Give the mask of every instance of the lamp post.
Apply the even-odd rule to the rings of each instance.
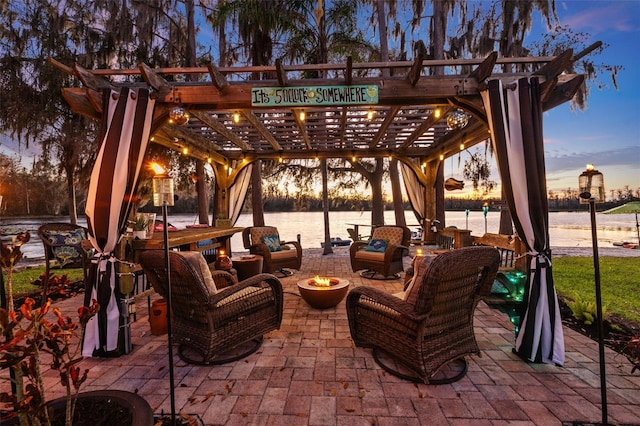
[[[167,208],[174,205],[174,196],[173,179],[167,175],[166,171],[160,166],[155,163],[153,167],[156,174],[153,179],[153,198],[154,206],[162,206],[165,264],[167,279],[167,324],[169,367],[170,393],[171,417],[171,425],[175,425],[175,417],[176,413],[175,406],[174,378],[173,363],[173,350],[171,320],[171,300],[172,296],[169,254],[168,233]]]
[[[485,202],[482,207],[483,215],[484,215],[485,229],[485,235],[487,232],[487,216],[489,209],[489,204],[486,202]]]
[[[601,402],[602,424],[606,426],[608,417],[607,412],[606,377],[604,347],[602,304],[600,276],[598,248],[597,242],[596,219],[596,203],[605,201],[605,192],[602,173],[594,169],[593,164],[588,164],[586,170],[579,175],[579,195],[581,204],[589,204],[591,224],[594,268],[597,317],[597,327],[599,351]]]
[[[469,230],[468,220],[470,211],[471,210],[467,209],[465,211],[466,220],[466,224],[465,229]]]

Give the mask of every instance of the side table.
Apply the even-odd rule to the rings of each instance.
[[[259,255],[247,255],[232,259],[234,269],[236,269],[237,273],[238,280],[242,281],[253,276],[261,273],[263,268],[263,257]]]

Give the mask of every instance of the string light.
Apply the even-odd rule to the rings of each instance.
[[[368,110],[367,114],[367,118],[368,120],[372,120],[374,116],[374,112],[373,108],[370,107]]]
[[[234,123],[237,124],[240,122],[240,115],[237,111],[233,113],[232,118]]]
[[[441,161],[445,160],[444,159],[444,154],[440,154],[439,159]]]
[[[436,108],[433,113],[434,113],[435,118],[438,119],[441,117],[441,112],[440,108]]]
[[[182,153],[183,155],[187,155],[189,152],[189,151],[188,147],[183,147],[182,149]]]
[[[305,121],[306,119],[306,114],[304,110],[301,110],[299,114],[299,117],[300,121]]]

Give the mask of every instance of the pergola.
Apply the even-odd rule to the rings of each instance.
[[[107,89],[153,87],[156,104],[151,129],[153,142],[211,163],[216,175],[217,193],[226,192],[244,167],[257,159],[360,158],[395,158],[413,170],[424,191],[424,217],[436,218],[437,207],[443,211],[443,173],[440,166],[444,159],[489,138],[487,118],[480,93],[488,79],[500,79],[507,83],[524,76],[538,76],[543,86],[542,106],[545,111],[570,100],[583,82],[583,75],[564,73],[568,66],[587,52],[574,56],[570,50],[556,57],[500,58],[495,52],[484,59],[429,60],[419,57],[413,62],[360,63],[284,65],[278,60],[274,66],[206,67],[152,69],[143,63],[137,69],[101,69],[87,70],[77,65],[71,68],[52,60],[52,64],[81,79],[84,88],[63,88],[63,94],[75,112],[99,121],[103,112],[101,92]],[[187,123],[181,124],[170,118],[170,111],[178,106],[191,115]],[[503,69],[529,70],[503,73]]]
[[[322,64],[304,65],[218,68],[211,64],[201,68],[152,69],[143,63],[135,70],[87,70],[77,65],[72,68],[52,61],[55,65],[80,79],[85,87],[62,89],[65,97],[75,112],[102,121],[102,141],[89,188],[87,210],[90,238],[99,255],[98,269],[106,271],[87,294],[105,294],[104,307],[114,295],[113,251],[126,222],[147,143],[151,141],[211,163],[216,175],[216,198],[227,211],[234,205],[234,215],[238,213],[237,202],[246,190],[248,165],[258,159],[351,158],[393,157],[401,162],[409,199],[419,219],[435,218],[438,211],[444,211],[443,160],[491,137],[514,226],[527,251],[528,283],[525,296],[526,308],[516,343],[516,352],[527,360],[564,364],[564,344],[560,314],[551,271],[542,117],[543,112],[570,100],[584,81],[584,75],[564,73],[571,64],[598,46],[598,42],[576,56],[570,49],[555,57],[499,58],[495,52],[482,60],[425,60],[422,56],[411,62]],[[92,328],[93,339],[86,349],[112,348],[117,336],[117,319],[111,327],[103,317]],[[176,108],[189,112],[190,119],[177,112]],[[117,308],[106,316],[117,317]]]

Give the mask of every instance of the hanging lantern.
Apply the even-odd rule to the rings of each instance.
[[[170,110],[169,115],[169,119],[175,124],[179,125],[183,125],[187,124],[190,118],[190,114],[186,110],[181,107],[175,107]]]
[[[470,116],[461,109],[456,109],[449,113],[446,118],[447,126],[452,130],[457,130],[465,127],[468,123]]]

